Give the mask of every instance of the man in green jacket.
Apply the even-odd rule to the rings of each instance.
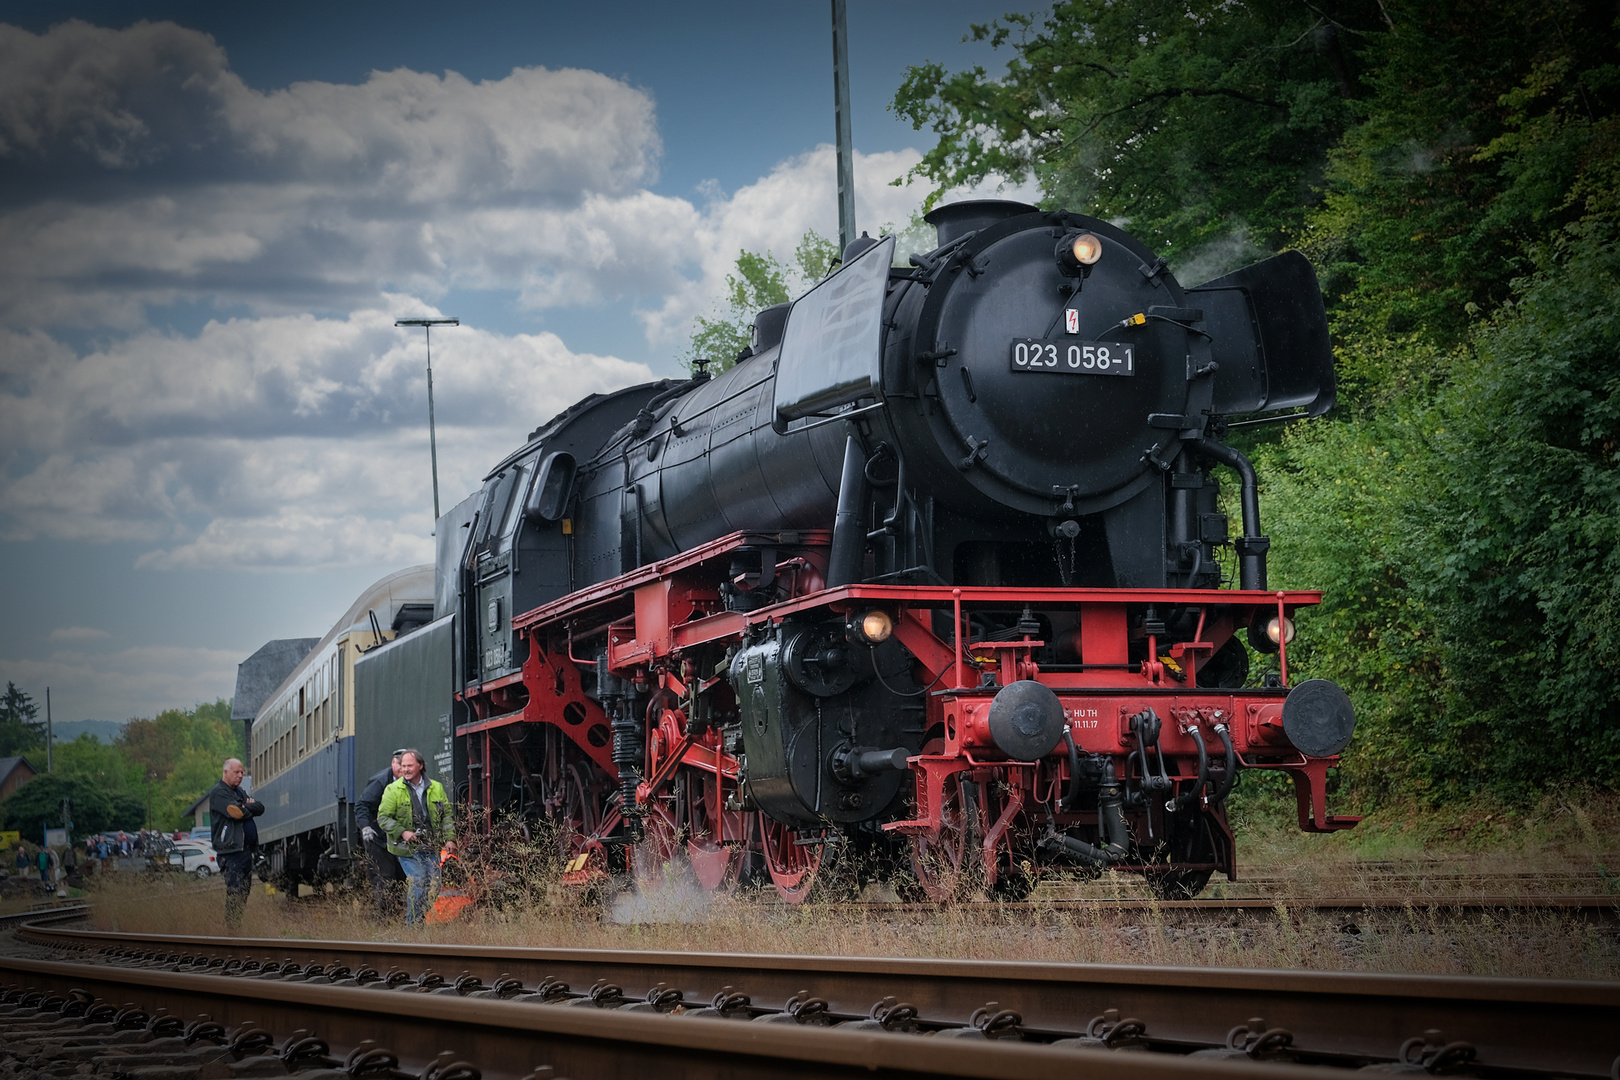
[[[405,749],[400,756],[401,775],[385,788],[377,812],[377,824],[388,836],[387,850],[398,858],[401,868],[410,880],[406,906],[406,925],[421,925],[432,902],[431,892],[437,888],[441,847],[451,852],[456,851],[452,810],[449,798],[440,782],[425,777],[425,759],[418,749]]]

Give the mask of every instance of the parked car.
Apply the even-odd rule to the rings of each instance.
[[[210,846],[193,842],[183,842],[174,845],[168,854],[168,864],[171,868],[187,873],[194,873],[199,879],[206,879],[219,870],[216,854]]]

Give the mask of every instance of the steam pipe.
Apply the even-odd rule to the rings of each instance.
[[[1072,810],[1078,797],[1080,785],[1080,762],[1078,750],[1069,728],[1066,723],[1063,729],[1062,738],[1068,754],[1070,769],[1070,779],[1067,792],[1063,800],[1063,808]]]
[[[1208,757],[1203,737],[1200,730],[1195,724],[1188,728],[1188,733],[1196,745],[1198,758],[1198,768],[1196,782],[1191,790],[1178,796],[1167,805],[1167,809],[1183,809],[1190,805],[1195,805],[1208,780]]]
[[[1266,553],[1269,548],[1269,538],[1261,534],[1257,477],[1252,465],[1242,453],[1223,444],[1206,439],[1199,439],[1194,444],[1201,453],[1236,470],[1241,477],[1241,507],[1243,535],[1234,542],[1239,558],[1240,588],[1246,591],[1267,589]]]
[[[1130,839],[1123,809],[1123,796],[1118,786],[1110,785],[1102,788],[1099,794],[1099,834],[1105,842],[1104,850],[1116,859],[1121,858],[1128,852]]]
[[[1220,805],[1226,798],[1234,787],[1237,775],[1238,763],[1234,745],[1226,724],[1216,724],[1213,729],[1222,742],[1225,753],[1225,773],[1210,801],[1212,806]]]
[[[1106,850],[1063,833],[1052,831],[1042,838],[1041,845],[1068,854],[1090,865],[1099,866],[1107,866],[1118,859],[1108,854]]]
[[[1069,836],[1051,827],[1040,842],[1043,847],[1065,853],[1091,865],[1106,866],[1122,861],[1129,853],[1129,837],[1123,813],[1123,798],[1117,785],[1109,785],[1100,791],[1098,827],[1101,846]]]
[[[855,435],[847,437],[826,582],[828,589],[860,581],[866,536],[861,522],[867,500],[866,458]]]

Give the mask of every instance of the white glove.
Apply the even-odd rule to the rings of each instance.
[[[377,840],[378,834],[376,829],[368,825],[362,828],[361,833],[364,842],[368,843],[372,843]]]

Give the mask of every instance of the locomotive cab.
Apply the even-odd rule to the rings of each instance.
[[[460,506],[441,518],[436,529],[440,539],[440,575],[457,584],[455,606],[462,613],[460,685],[483,685],[516,676],[523,663],[528,643],[513,630],[512,617],[571,592],[579,579],[573,563],[573,522],[571,518],[580,459],[589,461],[599,444],[643,410],[657,396],[683,384],[665,380],[586,398],[532,432],[526,445],[489,473],[479,493],[470,500],[471,513]]]

